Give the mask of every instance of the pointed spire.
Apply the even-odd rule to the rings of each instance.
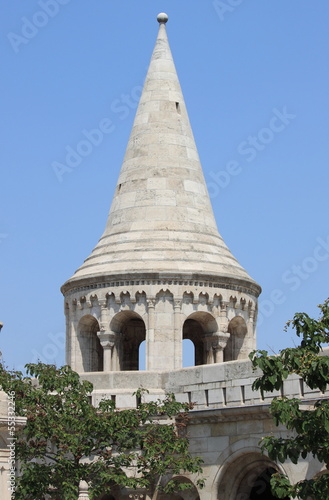
[[[88,258],[64,287],[85,279],[137,273],[145,275],[149,273],[217,276],[250,283],[259,288],[233,256],[218,233],[189,119],[166,33],[167,14],[158,14],[159,31],[126,151],[104,234]]]

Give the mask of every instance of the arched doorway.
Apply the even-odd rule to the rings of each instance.
[[[82,365],[84,372],[103,371],[103,349],[98,338],[97,333],[99,330],[99,323],[92,315],[87,315],[82,317],[78,325],[78,334],[77,336],[80,347]]]
[[[254,484],[250,492],[249,496],[249,500],[275,500],[278,498],[272,495],[270,483],[271,476],[277,472],[274,468],[268,467],[263,471],[262,471],[256,479]],[[289,500],[287,497],[283,500]]]
[[[218,486],[218,498],[229,500],[274,500],[277,498],[272,495],[270,483],[270,479],[274,473],[279,472],[279,467],[267,457],[257,452],[244,453],[228,464],[224,465],[222,473],[222,478]],[[289,500],[288,497],[282,500]]]
[[[217,331],[218,326],[214,318],[210,313],[204,312],[194,312],[185,321],[183,325],[183,339],[189,339],[194,345],[194,365],[196,366],[206,364],[208,357],[206,341],[211,334]]]
[[[117,334],[117,339],[116,346],[119,366],[119,370],[124,371],[139,370],[139,357],[140,345],[146,338],[146,331],[145,324],[140,315],[132,311],[122,311],[115,315],[110,324],[110,329]]]

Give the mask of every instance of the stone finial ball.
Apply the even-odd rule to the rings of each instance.
[[[168,15],[165,13],[159,13],[157,17],[157,21],[160,23],[166,23],[168,20]]]

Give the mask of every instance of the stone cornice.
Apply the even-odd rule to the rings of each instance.
[[[266,403],[258,405],[245,405],[226,407],[222,407],[214,409],[191,410],[189,413],[189,425],[194,425],[206,423],[216,423],[228,421],[242,421],[246,419],[255,418],[258,420],[263,419],[272,418],[269,412],[270,403]]]
[[[126,286],[161,285],[167,285],[194,286],[233,290],[245,293],[250,293],[256,297],[258,297],[261,291],[261,287],[256,282],[244,280],[229,276],[216,276],[197,274],[187,274],[177,273],[173,274],[163,273],[127,273],[119,275],[105,275],[93,276],[89,278],[77,279],[69,279],[61,288],[63,295],[66,296],[76,292],[95,291],[98,289],[111,288]]]

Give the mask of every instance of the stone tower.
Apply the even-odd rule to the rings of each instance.
[[[140,344],[146,340],[146,370],[174,370],[182,367],[182,339],[191,339],[195,349],[195,366],[244,359],[255,346],[255,325],[260,288],[235,259],[218,232],[186,108],[166,34],[167,15],[158,14],[159,31],[114,195],[105,230],[94,250],[72,277],[63,286],[67,327],[67,363],[79,372],[138,370]]]
[[[266,500],[272,498],[269,481],[273,473],[279,471],[287,475],[293,484],[326,469],[309,455],[296,465],[288,461],[278,465],[262,452],[259,444],[264,435],[272,434],[279,438],[290,436],[290,431],[274,425],[268,406],[275,395],[285,395],[302,399],[306,407],[312,407],[316,399],[329,398],[329,390],[324,393],[311,389],[295,374],[287,378],[278,392],[261,394],[252,388],[256,375],[246,354],[255,347],[255,327],[259,287],[233,257],[217,230],[198,155],[166,35],[166,14],[159,14],[159,32],[104,233],[91,254],[77,271],[63,286],[67,327],[67,361],[84,379],[94,383],[90,402],[96,406],[102,398],[112,399],[117,408],[133,408],[140,403],[133,392],[142,387],[149,389],[144,400],[162,398],[165,393],[173,393],[178,401],[192,402],[187,431],[191,453],[202,457],[205,482],[204,490],[198,489],[194,475],[178,475],[176,479],[190,483],[192,488],[173,495],[158,495],[158,500],[231,500],[253,499]],[[0,500],[10,500],[8,488],[9,450],[13,440],[8,433],[8,402],[3,392],[0,397]],[[150,500],[149,492],[112,488],[111,493],[105,492],[98,500],[127,500],[134,498]],[[195,347],[195,366],[182,369],[182,342],[184,338],[192,341]],[[138,371],[140,344],[146,342],[146,370]],[[88,498],[88,484],[81,483],[79,500]],[[169,478],[162,477],[163,485]]]

